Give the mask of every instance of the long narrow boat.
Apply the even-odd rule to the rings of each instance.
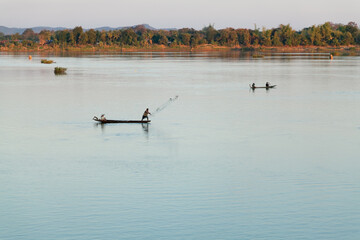
[[[103,120],[99,119],[95,116],[94,115],[93,120],[98,122],[102,124],[113,123],[149,123],[152,121],[150,120],[110,120],[106,119],[108,120]]]
[[[257,86],[253,87],[250,85],[249,85],[251,89],[262,88],[263,88],[267,89],[276,87],[276,85],[272,85],[267,87],[266,86],[262,86],[258,87]]]

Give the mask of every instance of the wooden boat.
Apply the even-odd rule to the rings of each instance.
[[[98,122],[102,124],[113,123],[149,123],[152,121],[150,120],[110,120],[106,119],[108,120],[103,120],[99,119],[95,116],[94,115],[93,120]]]
[[[258,86],[253,87],[250,85],[249,85],[251,89],[262,88],[268,89],[276,87],[276,85],[271,85],[267,87],[266,86],[262,86],[258,87]]]

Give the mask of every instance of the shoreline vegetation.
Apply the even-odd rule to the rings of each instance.
[[[360,30],[356,23],[350,22],[346,25],[327,22],[321,25],[313,26],[296,31],[289,25],[281,25],[277,28],[269,29],[262,28],[248,29],[237,29],[229,28],[217,30],[211,25],[199,30],[185,28],[177,30],[151,30],[142,25],[131,28],[106,31],[96,31],[92,29],[85,31],[80,27],[56,31],[44,30],[36,34],[32,29],[27,29],[21,34],[5,35],[0,32],[0,52],[43,52],[48,53],[55,52],[77,52],[81,53],[92,52],[198,52],[227,51],[262,52],[297,52],[320,53],[330,53],[334,55],[360,55]]]
[[[44,64],[51,64],[55,62],[52,60],[45,59],[41,59],[41,63]]]
[[[66,73],[67,68],[59,67],[55,67],[54,70],[55,75],[65,75]]]

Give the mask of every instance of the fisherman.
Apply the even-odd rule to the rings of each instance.
[[[106,121],[105,114],[102,114],[100,120],[102,121]]]
[[[254,84],[253,82],[251,87],[254,88],[255,88],[255,82]]]
[[[269,82],[266,82],[266,86],[265,84],[266,88],[270,87],[270,86]]]
[[[145,118],[148,120],[149,120],[148,115],[150,114],[151,115],[151,113],[150,113],[148,108],[144,111],[142,118],[142,122]]]

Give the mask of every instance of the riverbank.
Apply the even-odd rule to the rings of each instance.
[[[116,45],[94,46],[89,45],[73,46],[52,46],[48,45],[29,47],[20,46],[0,47],[0,52],[41,52],[48,53],[71,52],[77,53],[106,52],[213,52],[220,51],[224,52],[233,51],[239,51],[259,53],[284,52],[285,53],[295,52],[316,53],[330,53],[334,55],[360,55],[360,46],[356,45],[331,47],[333,46],[308,46],[286,47],[276,47],[254,46],[245,47],[241,46],[230,47],[207,44],[203,44],[195,47],[191,47],[183,45],[172,46],[158,45],[152,45],[147,47],[121,46]]]

